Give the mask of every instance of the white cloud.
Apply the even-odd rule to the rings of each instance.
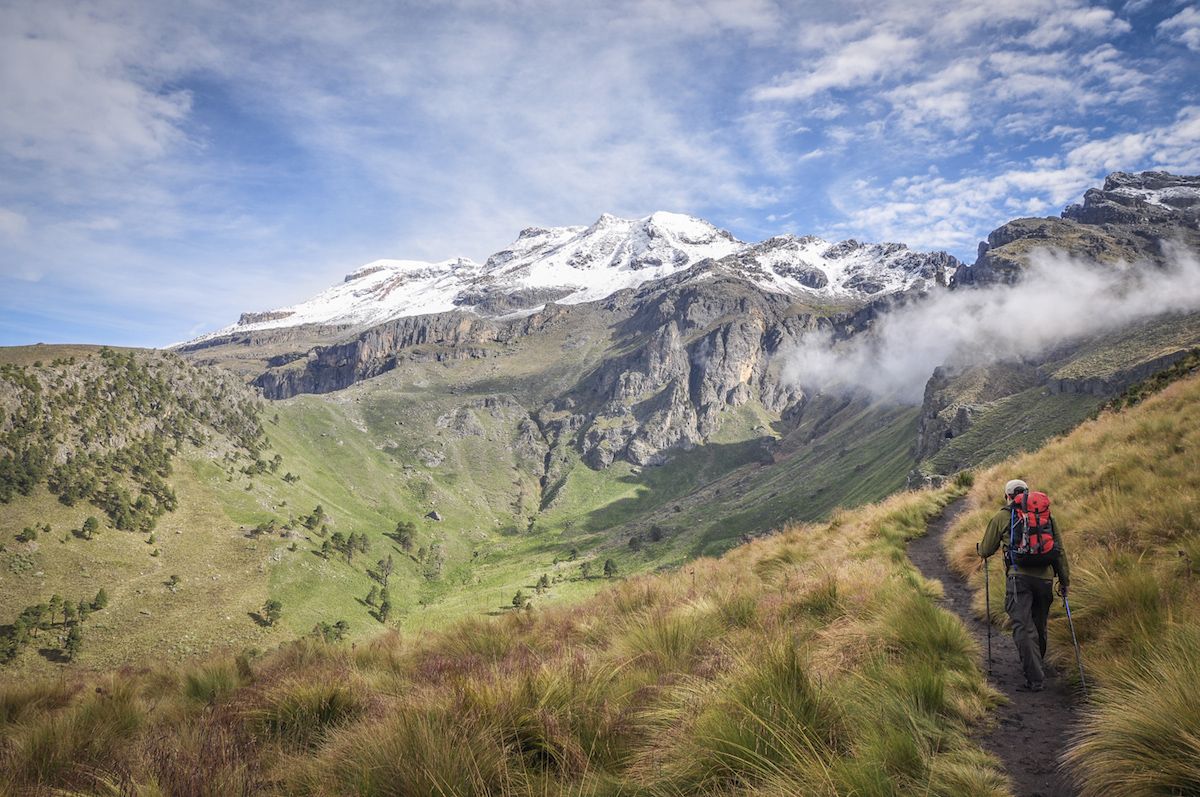
[[[142,295],[180,304],[185,293],[204,292],[213,327],[244,309],[288,302],[362,261],[382,256],[485,256],[530,224],[586,223],[603,211],[636,216],[659,209],[688,211],[771,235],[770,213],[801,233],[831,223],[826,184],[838,180],[834,200],[855,235],[969,247],[980,233],[1015,212],[1036,212],[1091,185],[1103,166],[1189,164],[1189,129],[1181,116],[1167,133],[1141,128],[1179,108],[1187,49],[1166,46],[1171,58],[1123,44],[1127,24],[1097,3],[1080,0],[849,0],[838,4],[766,0],[612,0],[583,4],[536,0],[426,2],[376,5],[213,0],[187,4],[132,0],[18,0],[0,8],[0,206],[30,222],[0,219],[0,270],[29,269],[68,286],[84,268],[100,297],[119,305],[131,278]],[[1188,15],[1181,12],[1158,29],[1163,38],[1186,36]]]
[[[811,69],[801,71],[780,79],[776,84],[755,89],[754,95],[757,100],[804,100],[826,91],[854,87],[875,81],[886,74],[892,75],[909,70],[919,51],[919,41],[884,30],[846,44],[818,61]]]
[[[1023,37],[1024,42],[1030,46],[1041,49],[1066,43],[1078,36],[1083,35],[1094,37],[1119,35],[1130,32],[1131,28],[1129,23],[1117,17],[1110,9],[1097,7],[1079,7],[1059,10],[1039,20],[1035,27]]]
[[[962,133],[974,123],[971,115],[975,94],[980,78],[980,66],[971,60],[960,60],[953,62],[929,79],[906,83],[890,91],[886,95],[905,127],[915,129],[940,124],[955,133]]]
[[[1200,51],[1200,11],[1194,6],[1188,6],[1177,14],[1159,24],[1157,29],[1160,34],[1170,39],[1184,44],[1189,50]]]
[[[1036,253],[1019,292],[1002,285],[973,291],[941,292],[925,302],[908,305],[886,315],[866,334],[836,345],[827,334],[812,334],[791,351],[783,352],[785,377],[811,394],[819,391],[861,393],[919,404],[926,384],[934,368],[945,365],[961,367],[1035,356],[1067,340],[1082,339],[1159,315],[1200,310],[1200,266],[1193,254],[1177,252],[1169,269],[1128,269],[1125,264],[1096,264],[1046,252]]]
[[[1153,168],[1192,174],[1200,172],[1200,106],[1183,109],[1171,123],[1155,128],[1084,141],[1067,149],[1061,156],[1033,159],[992,174],[971,174],[951,180],[936,174],[902,177],[881,188],[871,183],[852,186],[834,200],[847,219],[833,228],[840,233],[878,240],[901,240],[915,246],[938,249],[968,250],[989,231],[1010,218],[1014,209],[1033,214],[1058,209],[1079,198],[1088,187],[1098,184],[1109,171]]]
[[[0,148],[13,158],[33,160],[54,168],[78,171],[105,170],[117,163],[158,158],[184,139],[180,126],[189,112],[191,100],[188,92],[165,90],[156,79],[140,70],[137,33],[76,8],[69,9],[48,3],[35,6],[9,6],[0,10],[0,94],[5,110],[0,116]]]

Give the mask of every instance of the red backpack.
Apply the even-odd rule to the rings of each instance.
[[[1050,512],[1050,502],[1048,496],[1041,492],[1019,492],[1012,500],[1008,553],[1010,563],[1023,567],[1041,567],[1053,564],[1058,558],[1059,552],[1055,545],[1053,533],[1053,522]]]

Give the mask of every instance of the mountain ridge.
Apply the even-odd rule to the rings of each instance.
[[[603,300],[618,292],[677,274],[707,260],[744,271],[745,278],[766,290],[809,298],[854,300],[911,289],[916,283],[933,280],[945,285],[959,262],[945,252],[919,253],[900,243],[865,244],[853,239],[831,242],[816,236],[777,235],[758,243],[747,243],[699,218],[660,211],[639,219],[624,219],[605,213],[590,226],[526,227],[512,244],[488,256],[483,265],[462,257],[434,262],[380,259],[347,273],[342,282],[295,306],[241,314],[238,322],[175,346],[189,348],[236,334],[307,325],[363,329],[400,318],[460,310],[503,320],[509,315],[532,313],[548,303],[575,304]]]

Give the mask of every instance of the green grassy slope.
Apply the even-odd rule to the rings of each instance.
[[[1035,450],[1050,438],[1068,432],[1129,383],[1142,377],[1136,375],[1157,367],[1164,358],[1179,357],[1200,343],[1200,314],[1194,313],[1159,317],[1111,331],[1083,341],[1075,341],[1047,355],[1036,370],[1041,375],[1035,378],[1028,367],[1021,371],[1005,363],[971,369],[953,380],[946,392],[954,396],[938,414],[951,418],[960,404],[971,406],[973,423],[965,432],[949,440],[934,454],[921,462],[919,468],[926,473],[950,474],[970,467],[988,466],[1017,453]]]
[[[0,507],[0,566],[0,624],[10,622],[24,606],[60,594],[77,601],[106,587],[111,606],[89,619],[86,641],[74,665],[104,669],[156,649],[182,658],[220,648],[260,647],[310,632],[316,624],[346,620],[354,637],[367,637],[383,627],[364,600],[376,582],[368,571],[390,554],[396,564],[388,583],[393,609],[387,625],[403,628],[437,627],[456,617],[504,612],[520,589],[540,603],[574,601],[602,587],[602,564],[611,557],[623,575],[642,572],[724,550],[743,538],[794,520],[817,519],[835,506],[878,499],[901,486],[907,471],[914,413],[817,400],[794,430],[753,403],[729,409],[712,445],[680,453],[665,466],[639,469],[622,462],[600,472],[588,469],[571,450],[559,450],[554,494],[542,492],[543,450],[529,450],[519,431],[528,411],[593,367],[605,341],[586,337],[538,340],[536,353],[524,348],[448,365],[433,358],[402,363],[395,371],[335,394],[301,397],[267,404],[261,420],[271,447],[261,457],[282,460],[276,471],[248,476],[221,437],[182,445],[169,481],[179,498],[179,508],[160,517],[153,538],[108,528],[92,542],[70,534],[95,507],[65,507],[44,489]],[[56,627],[43,655],[32,646],[10,667],[14,672],[50,669],[67,627]],[[323,541],[352,533],[368,538],[370,550],[347,563],[342,556],[319,556]],[[14,541],[21,528],[47,522],[54,531],[31,545]],[[268,598],[281,601],[283,612],[274,628],[260,624],[257,616]],[[414,545],[406,552],[390,534],[400,520],[415,523]],[[326,537],[301,523],[318,504],[325,510]],[[274,520],[278,532],[254,536],[251,529]],[[544,595],[533,595],[542,574],[552,583]],[[592,566],[591,578],[581,577],[584,561]],[[32,363],[28,350],[9,352]]]
[[[1006,797],[1003,772],[968,734],[996,700],[977,664],[979,651],[960,621],[936,605],[933,592],[907,562],[903,547],[954,494],[943,491],[902,494],[881,505],[840,514],[823,526],[795,527],[684,571],[629,579],[570,609],[543,607],[418,635],[387,634],[356,648],[309,641],[288,645],[263,657],[217,658],[183,670],[159,665],[82,682],[0,686],[0,788],[48,787],[89,791],[108,785],[134,793],[427,795],[714,795],[928,795],[940,797]]]

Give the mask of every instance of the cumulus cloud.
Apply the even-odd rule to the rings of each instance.
[[[1151,36],[1187,42],[1190,16],[1176,8],[1139,11],[1139,30],[1097,0],[799,0],[607,0],[585,4],[548,1],[331,4],[315,0],[181,3],[140,0],[15,0],[0,7],[0,206],[21,217],[0,221],[0,292],[12,306],[36,304],[2,279],[32,269],[69,294],[87,271],[103,300],[127,313],[126,278],[193,324],[220,325],[244,309],[294,302],[360,262],[380,257],[486,256],[525,226],[586,223],[603,211],[635,216],[663,208],[703,215],[745,237],[782,232],[768,217],[787,218],[787,231],[890,239],[969,252],[978,236],[1016,212],[1040,212],[1070,199],[1101,176],[1101,162],[1123,170],[1186,162],[1188,129],[1171,146],[1158,134],[1195,84],[1187,47],[1146,47]],[[1086,165],[1067,159],[1070,149],[1097,142]]]
[[[848,43],[818,61],[811,69],[783,78],[774,85],[761,87],[754,92],[755,98],[761,100],[796,100],[807,99],[825,91],[856,86],[876,80],[886,73],[904,72],[909,68],[919,51],[919,42],[914,38],[900,36],[888,31],[879,31]]]
[[[1182,43],[1191,51],[1200,51],[1200,11],[1194,6],[1188,6],[1177,14],[1162,22],[1158,26],[1158,32],[1169,39]]]
[[[1193,255],[1179,251],[1166,271],[1150,266],[1095,264],[1045,250],[1034,257],[1019,289],[1003,286],[942,292],[884,315],[868,332],[835,345],[827,335],[811,335],[785,355],[785,377],[809,393],[826,392],[864,393],[877,398],[919,404],[925,385],[935,368],[944,365],[959,367],[1034,357],[1061,343],[1092,336],[1159,315],[1200,310],[1200,264]]]
[[[834,197],[848,218],[833,229],[843,232],[863,231],[876,240],[902,240],[918,246],[959,250],[972,248],[981,234],[1017,213],[1037,214],[1076,201],[1088,187],[1099,184],[1108,172],[1133,168],[1137,164],[1187,174],[1200,173],[1200,107],[1186,107],[1166,126],[1094,139],[1075,139],[1061,155],[1038,158],[991,173],[979,173],[952,179],[936,173],[899,177],[883,188],[866,181],[847,187],[844,196]]]

